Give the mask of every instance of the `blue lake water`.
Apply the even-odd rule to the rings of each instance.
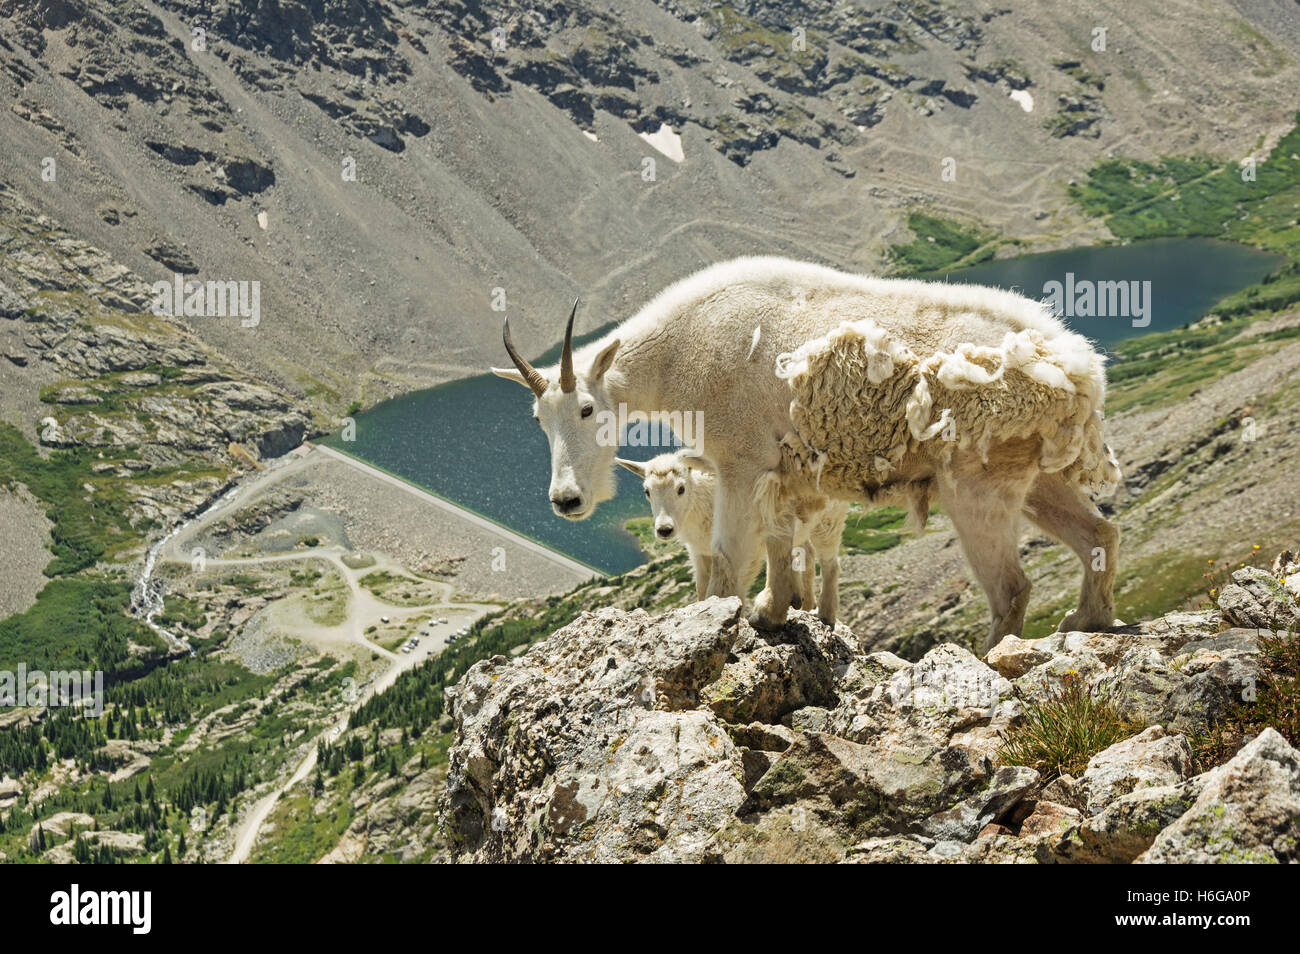
[[[555,516],[548,502],[549,454],[546,439],[530,415],[531,395],[519,385],[485,374],[394,399],[358,415],[355,441],[344,443],[335,436],[324,441],[604,571],[621,573],[645,560],[635,538],[621,527],[628,518],[649,514],[637,479],[618,468],[619,494],[584,522],[572,523]],[[1282,259],[1249,248],[1203,239],[1178,239],[1047,253],[991,263],[929,278],[1013,288],[1033,298],[1045,298],[1047,282],[1065,282],[1072,272],[1075,291],[1088,287],[1080,282],[1150,282],[1150,324],[1136,329],[1130,316],[1065,317],[1070,326],[1106,348],[1130,336],[1176,328],[1202,317],[1219,298],[1263,279]],[[639,449],[623,455],[643,459],[653,455],[654,450]],[[537,362],[557,360],[558,346]]]
[[[1033,299],[1050,298],[1049,283],[1059,283],[1063,298],[1066,285],[1073,285],[1075,303],[1089,286],[1094,290],[1102,283],[1122,282],[1140,293],[1129,301],[1128,315],[1100,315],[1094,305],[1092,317],[1066,313],[1063,318],[1070,327],[1106,348],[1132,336],[1178,328],[1203,316],[1218,299],[1257,282],[1285,260],[1281,257],[1243,246],[1207,239],[1160,239],[1124,246],[1105,246],[1058,251],[992,262],[964,269],[925,276],[930,279],[995,286],[1015,290]],[[1150,304],[1146,317],[1137,317],[1132,306],[1138,300]],[[1134,322],[1150,321],[1144,327],[1136,327]]]

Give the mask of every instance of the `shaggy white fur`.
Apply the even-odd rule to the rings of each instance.
[[[923,521],[933,494],[950,518],[993,612],[987,643],[1021,631],[1030,585],[1019,563],[1018,534],[1022,514],[1071,547],[1085,567],[1079,607],[1061,622],[1064,629],[1095,629],[1111,626],[1118,534],[1083,493],[1120,479],[1118,469],[1103,440],[1101,415],[1105,389],[1103,361],[1084,338],[1068,330],[1043,304],[995,288],[864,277],[780,258],[746,258],[715,265],[671,286],[608,335],[571,354],[569,378],[560,367],[538,371],[520,360],[497,373],[534,389],[536,414],[552,450],[550,495],[558,514],[581,520],[612,494],[615,447],[599,439],[594,422],[620,408],[647,413],[704,413],[704,434],[693,446],[716,472],[709,595],[744,595],[760,536],[767,549],[768,585],[755,601],[752,622],[767,629],[781,625],[799,590],[790,555],[796,518],[828,498],[908,505],[915,524]]]
[[[1103,440],[1101,406],[1106,385],[1102,360],[1079,336],[1066,332],[1048,341],[1037,328],[1006,333],[1000,348],[965,345],[921,357],[869,319],[848,323],[777,358],[776,375],[789,383],[792,396],[790,413],[794,428],[781,442],[787,474],[803,474],[817,493],[870,499],[911,456],[940,468],[957,449],[970,449],[987,464],[991,447],[1004,442],[1037,438],[1041,448],[1037,464],[1042,473],[1066,472],[1072,482],[1102,494],[1111,492],[1121,477],[1116,460]]]

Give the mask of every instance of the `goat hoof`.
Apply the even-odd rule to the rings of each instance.
[[[791,597],[790,604],[791,608],[798,610],[802,609],[803,602],[801,596],[796,593]]]
[[[1097,617],[1088,617],[1076,609],[1065,616],[1057,627],[1057,632],[1086,632],[1090,633],[1106,631],[1119,623],[1110,613]]]
[[[776,612],[776,603],[769,589],[765,589],[755,598],[753,610],[749,617],[750,624],[756,629],[770,631],[774,631],[782,629],[785,623],[786,611]]]

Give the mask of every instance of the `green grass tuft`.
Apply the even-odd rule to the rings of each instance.
[[[1003,734],[999,760],[1002,764],[1025,766],[1036,769],[1046,781],[1065,774],[1076,776],[1082,774],[1090,758],[1112,745],[1141,731],[1144,726],[1121,719],[1103,691],[1087,688],[1078,674],[1068,673],[1059,687],[1049,688],[1043,699],[1019,697],[1026,717]]]

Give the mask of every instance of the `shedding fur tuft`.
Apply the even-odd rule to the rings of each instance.
[[[868,319],[848,323],[778,359],[776,373],[791,387],[793,431],[783,441],[784,468],[807,476],[821,493],[867,498],[874,488],[887,487],[905,459],[940,465],[954,447],[974,450],[986,464],[999,445],[1036,439],[1040,446],[1038,467],[1045,473],[1063,472],[1080,487],[1105,493],[1121,480],[1118,464],[1103,439],[1101,409],[1106,389],[1103,360],[1082,337],[1064,330],[1050,338],[1036,327],[1007,333],[999,347],[963,343],[920,356]]]

